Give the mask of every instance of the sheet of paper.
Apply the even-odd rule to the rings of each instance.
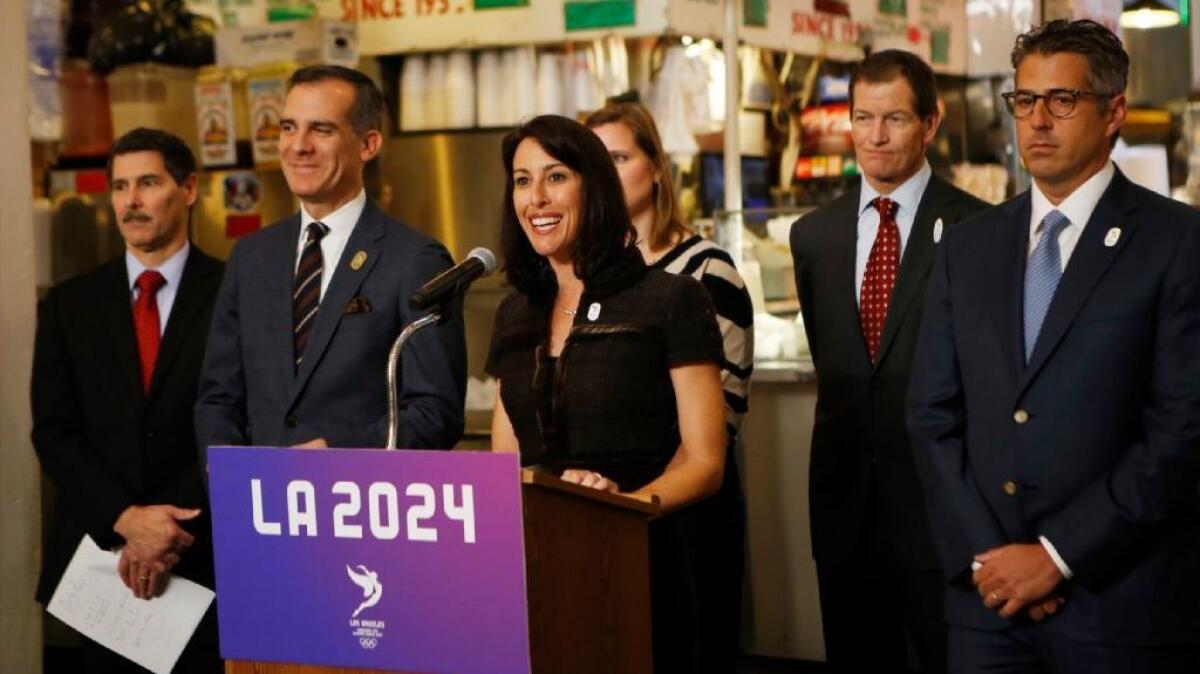
[[[215,596],[213,591],[184,578],[172,576],[162,596],[147,601],[136,598],[121,580],[117,572],[119,553],[102,550],[88,536],[84,536],[47,608],[50,613],[89,638],[157,674],[168,674]]]

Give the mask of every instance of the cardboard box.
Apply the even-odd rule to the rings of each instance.
[[[261,26],[223,28],[217,31],[215,40],[216,62],[219,66],[250,67],[263,64],[290,62],[301,64],[324,63],[355,67],[358,61],[357,30],[354,23],[318,18],[305,21],[280,22]]]

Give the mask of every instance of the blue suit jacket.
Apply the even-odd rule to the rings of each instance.
[[[940,248],[928,291],[909,395],[909,429],[928,502],[935,540],[948,581],[947,619],[954,624],[1000,629],[1009,623],[983,607],[969,580],[972,555],[993,547],[1047,536],[1075,575],[1062,585],[1067,604],[1047,625],[1078,639],[1114,643],[1192,643],[1200,631],[1200,304],[1200,213],[1132,184],[1118,171],[1098,204],[1066,268],[1028,364],[1024,362],[1022,340],[1023,281],[1032,201],[1028,192],[949,231]]]
[[[388,350],[403,326],[420,316],[407,308],[408,299],[423,283],[453,263],[444,246],[387,216],[369,200],[338,262],[326,265],[326,272],[334,274],[320,306],[300,370],[293,368],[293,280],[300,223],[299,214],[240,240],[229,259],[218,296],[195,408],[196,428],[201,449],[216,445],[251,445],[288,446],[323,436],[331,447],[381,447],[386,443],[387,397],[385,368]],[[404,448],[450,448],[462,434],[466,371],[465,343],[461,311],[456,307],[446,322],[418,333],[406,346],[401,358],[399,447]],[[355,270],[350,263],[360,251],[366,254],[365,263]],[[362,308],[364,299],[370,310],[345,313],[351,303]]]

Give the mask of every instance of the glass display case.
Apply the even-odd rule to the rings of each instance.
[[[750,293],[755,313],[755,359],[756,377],[762,371],[799,368],[806,371],[811,369],[811,361],[800,315],[789,240],[791,226],[799,217],[816,208],[812,206],[793,207],[715,212],[713,239],[734,257]]]

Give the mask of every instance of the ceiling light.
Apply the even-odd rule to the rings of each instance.
[[[1122,13],[1120,19],[1120,27],[1127,29],[1150,29],[1174,26],[1180,24],[1180,16],[1178,12],[1158,0],[1139,0],[1135,3],[1128,5]]]

